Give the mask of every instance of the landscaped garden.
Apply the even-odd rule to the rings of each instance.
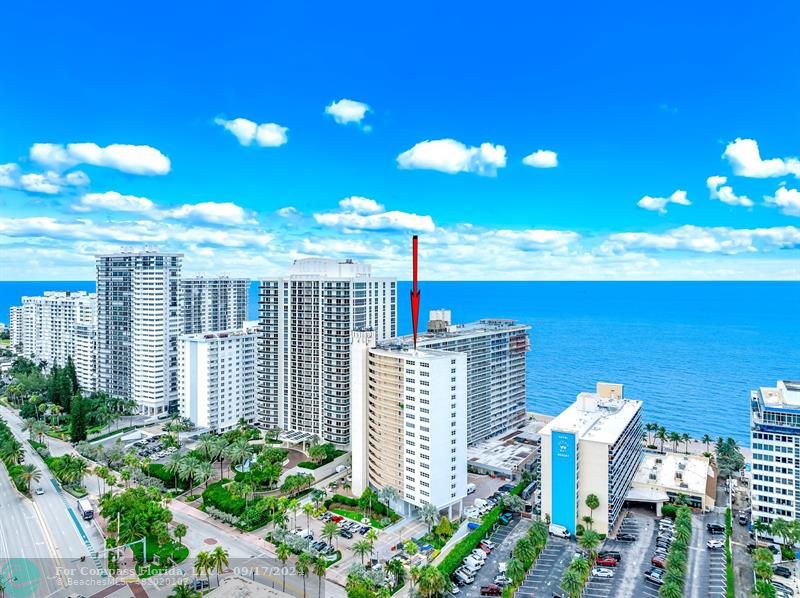
[[[337,450],[333,444],[329,443],[320,443],[309,446],[308,455],[311,461],[303,461],[297,464],[298,467],[308,469],[316,469],[331,462],[336,458],[344,454],[345,451]]]
[[[334,494],[331,498],[325,501],[325,507],[332,512],[357,521],[368,519],[373,527],[381,529],[401,519],[388,505],[392,500],[380,496],[368,487],[360,498],[356,499],[338,494]]]

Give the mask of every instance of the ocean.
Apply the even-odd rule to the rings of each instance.
[[[735,438],[740,444],[749,445],[749,390],[774,384],[779,378],[800,379],[800,283],[786,282],[428,282],[421,283],[422,327],[429,309],[449,308],[456,323],[488,317],[514,318],[532,326],[527,376],[529,410],[554,415],[572,402],[579,391],[592,390],[597,381],[625,383],[626,397],[644,400],[645,420],[658,422],[669,430],[700,437],[705,434]],[[0,282],[0,321],[7,321],[9,307],[18,303],[22,295],[35,295],[47,290],[94,290],[94,282]],[[410,333],[409,282],[399,283],[399,333]],[[252,283],[249,312],[251,320],[257,317],[257,285]]]

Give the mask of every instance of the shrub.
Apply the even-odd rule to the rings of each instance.
[[[464,558],[475,549],[487,533],[491,530],[493,525],[497,522],[502,510],[499,506],[494,506],[484,517],[483,521],[479,527],[471,532],[457,544],[453,548],[438,566],[439,570],[449,579],[453,572],[460,567]]]
[[[202,495],[204,505],[213,507],[225,513],[231,514],[240,517],[243,513],[246,507],[244,498],[235,497],[230,494],[225,486],[228,481],[219,481],[208,485]]]
[[[674,519],[676,515],[677,511],[677,507],[672,504],[664,504],[661,509],[663,517],[670,518]]]
[[[147,469],[147,475],[161,481],[166,488],[175,488],[175,476],[171,474],[167,471],[165,466],[159,463],[151,463]],[[189,487],[188,480],[181,481],[179,477],[177,481],[178,482],[177,487],[183,490],[188,490]]]

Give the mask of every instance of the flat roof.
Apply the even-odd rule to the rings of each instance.
[[[775,387],[761,387],[758,391],[762,402],[766,408],[800,409],[800,381],[795,381],[779,380]]]
[[[654,487],[668,489],[678,493],[697,495],[707,495],[709,477],[715,480],[716,476],[708,458],[702,455],[671,453],[662,454],[656,453],[645,453],[641,463],[633,479],[633,483],[642,486]]]
[[[179,339],[193,341],[207,341],[251,335],[255,335],[258,331],[254,328],[243,328],[239,329],[233,329],[221,331],[213,331],[189,334],[187,335],[180,335]]]
[[[445,328],[439,331],[425,331],[417,334],[418,346],[427,342],[435,342],[469,336],[508,331],[525,331],[530,330],[531,326],[511,319],[491,318],[486,318],[474,322],[459,324],[450,324]],[[382,341],[379,345],[404,344],[413,343],[413,335],[409,334],[396,337]]]
[[[397,357],[399,356],[424,359],[426,358],[437,359],[451,357],[462,353],[451,351],[447,351],[438,349],[422,348],[414,349],[410,347],[402,346],[393,346],[378,346],[370,349],[370,353],[383,354],[392,357]]]
[[[219,586],[215,588],[205,595],[209,596],[231,598],[292,598],[292,595],[238,575],[221,578]]]
[[[468,447],[467,464],[511,475],[538,453],[539,441],[538,429],[542,426],[541,422],[534,420],[529,420],[524,427],[504,433],[503,435],[481,441]]]
[[[611,444],[619,438],[625,428],[641,409],[642,401],[620,398],[613,398],[605,397],[595,393],[580,392],[575,402],[543,427],[539,434],[550,435],[554,431],[574,433],[578,439]]]

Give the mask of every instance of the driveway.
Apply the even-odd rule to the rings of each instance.
[[[564,571],[571,561],[576,549],[575,543],[564,539],[551,536],[548,540],[547,544],[529,572],[515,595],[520,598],[526,598],[531,596],[540,597],[550,597],[553,593],[560,594],[560,581]]]
[[[526,534],[531,525],[531,520],[516,519],[508,526],[500,525],[493,534],[489,534],[489,539],[497,545],[494,551],[488,556],[484,565],[478,572],[473,584],[461,587],[461,594],[466,598],[475,598],[480,596],[480,588],[494,582],[494,578],[499,574],[499,564],[507,562],[511,557],[511,552],[516,542]]]

